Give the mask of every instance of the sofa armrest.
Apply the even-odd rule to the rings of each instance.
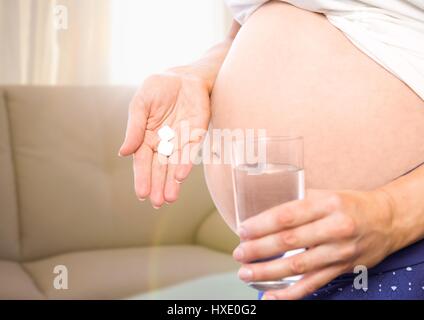
[[[239,244],[239,240],[236,234],[229,228],[216,210],[215,210],[205,218],[198,229],[196,235],[195,239],[195,243],[219,251],[229,253],[231,254],[235,247]]]

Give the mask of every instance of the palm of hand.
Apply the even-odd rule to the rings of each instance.
[[[177,199],[179,191],[179,182],[185,179],[191,170],[192,164],[179,162],[183,148],[185,152],[197,147],[208,126],[210,115],[210,107],[209,94],[207,88],[202,81],[194,78],[184,77],[172,74],[165,74],[151,77],[147,79],[132,101],[130,107],[130,113],[125,141],[120,150],[122,156],[133,154],[134,177],[136,193],[139,199],[144,200],[148,195],[154,207],[160,207],[165,202],[172,202]],[[170,161],[156,152],[159,141],[158,131],[163,125],[168,125],[176,131],[176,136],[173,142],[175,147],[173,153],[170,157]],[[181,134],[185,129],[188,134]]]

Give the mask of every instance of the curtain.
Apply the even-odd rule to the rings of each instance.
[[[110,35],[110,4],[108,0],[64,0],[55,2],[64,6],[68,11],[68,28],[64,30],[60,28],[56,33],[56,42],[58,54],[55,67],[56,71],[56,76],[55,83],[60,84],[69,84],[88,85],[103,84],[108,83],[109,79]]]
[[[100,83],[108,79],[109,47],[109,14],[108,1],[100,0],[0,0],[0,83],[49,85],[54,84],[91,84]],[[56,22],[62,16],[67,19],[67,25],[63,26]]]
[[[41,66],[51,59],[51,52],[41,52],[46,49],[39,45],[46,42],[45,39],[50,36],[44,33],[50,28],[46,28],[47,20],[38,19],[38,25],[36,20],[32,18],[31,12],[44,12],[48,3],[40,3],[36,6],[29,0],[1,0],[0,5],[0,78],[1,83],[19,83],[33,81],[34,75]],[[38,60],[38,68],[31,69],[30,65],[34,60]],[[30,37],[30,29],[44,30],[37,32],[33,32],[33,38]],[[44,78],[50,78],[50,74],[46,73]]]
[[[230,19],[222,0],[25,0],[0,0],[0,84],[73,85],[137,84],[148,74],[176,64],[186,63],[200,54],[215,42],[219,41],[227,30]]]

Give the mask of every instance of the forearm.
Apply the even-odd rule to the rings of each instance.
[[[394,181],[380,188],[388,196],[387,198],[391,205],[392,218],[393,252],[401,249],[419,240],[424,238],[424,165],[422,165],[410,173],[397,179]]]
[[[202,58],[188,65],[171,68],[170,71],[191,75],[201,78],[206,83],[209,93],[212,93],[213,86],[219,71],[235,37],[240,29],[240,25],[234,20],[231,29],[225,40],[218,44],[214,46],[206,52]]]

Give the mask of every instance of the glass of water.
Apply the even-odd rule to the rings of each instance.
[[[286,202],[298,199],[303,199],[305,191],[304,182],[303,151],[303,137],[298,137],[261,137],[236,140],[232,141],[232,174],[237,224],[268,209]],[[269,281],[251,282],[247,285],[259,290],[283,289],[301,279],[301,274],[291,277]],[[262,262],[267,260],[284,258],[304,251],[304,249],[297,249],[272,257],[254,262]]]

